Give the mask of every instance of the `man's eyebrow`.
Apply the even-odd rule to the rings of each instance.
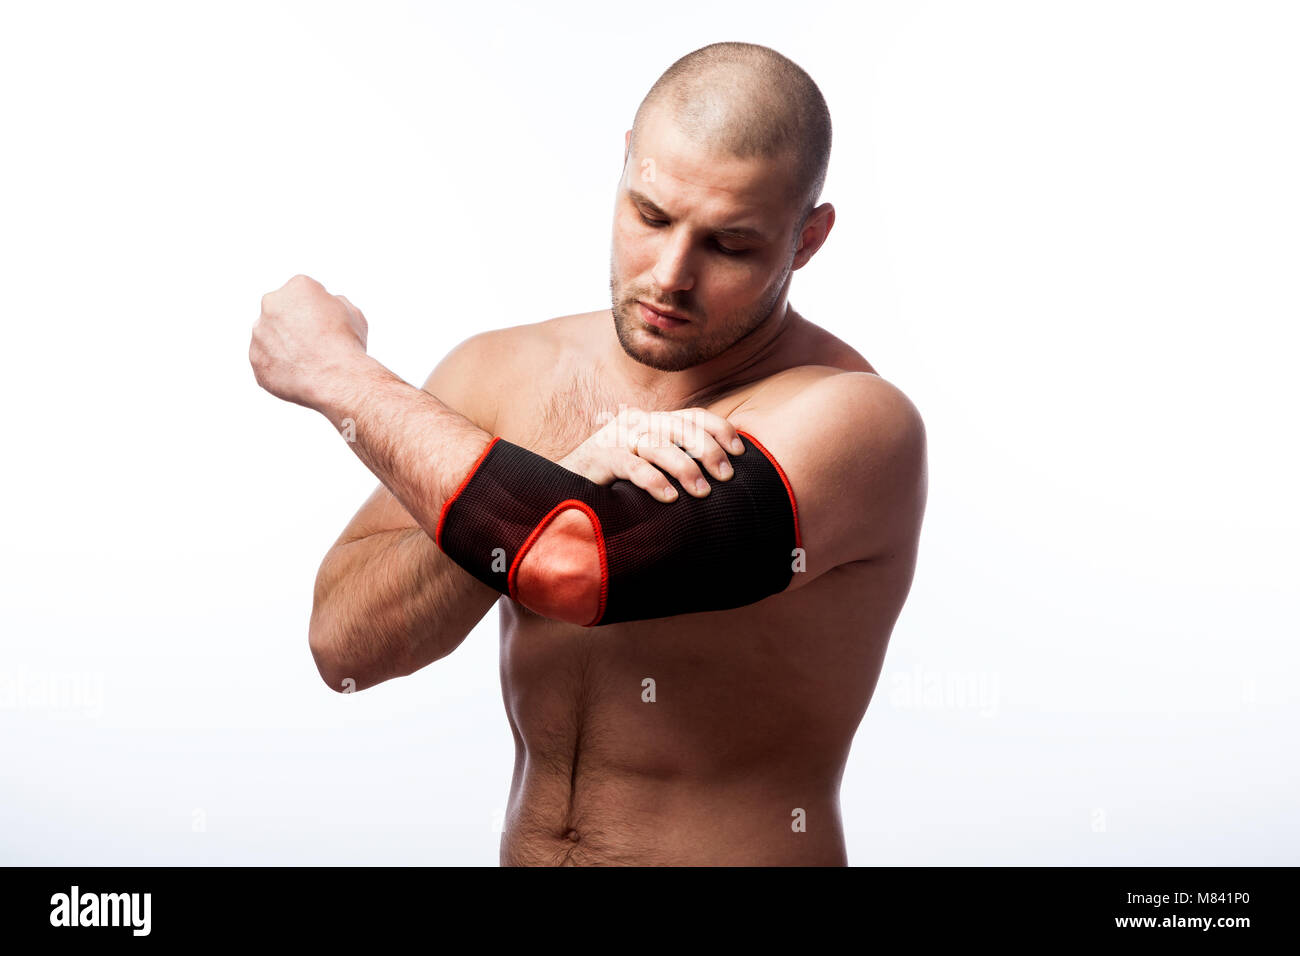
[[[715,236],[754,241],[765,243],[769,242],[765,234],[758,230],[747,227],[730,227],[711,230]],[[647,206],[652,212],[665,217],[669,217],[667,213],[647,196],[635,189],[630,188],[626,191],[633,202]]]

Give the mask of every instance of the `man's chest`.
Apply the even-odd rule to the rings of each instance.
[[[735,427],[749,430],[761,439],[763,424],[771,416],[781,415],[780,404],[816,380],[837,370],[822,366],[791,368],[773,375],[740,384],[721,384],[697,393],[688,399],[675,401],[662,395],[633,390],[605,375],[596,367],[543,369],[524,386],[510,392],[497,411],[495,434],[555,461],[593,435],[624,408],[669,412],[691,407],[704,409],[730,421]]]
[[[650,412],[680,411],[686,405],[652,394],[631,390],[607,379],[594,370],[579,370],[540,376],[497,411],[496,434],[552,460],[558,460],[594,434],[627,407]],[[720,391],[714,397],[690,402],[688,407],[699,407],[728,419],[762,387],[760,383]]]

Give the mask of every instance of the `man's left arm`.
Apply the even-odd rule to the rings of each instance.
[[[822,379],[765,413],[740,414],[732,424],[746,448],[730,458],[734,476],[714,483],[704,497],[682,495],[670,502],[657,501],[625,479],[602,486],[499,437],[445,508],[436,539],[445,552],[482,581],[543,615],[588,627],[739,607],[802,586],[841,565],[914,554],[926,492],[925,436],[919,413],[901,391],[873,374],[844,372]]]
[[[794,574],[786,590],[795,590],[840,565],[860,561],[887,560],[901,549],[911,549],[918,537],[928,491],[926,432],[919,411],[900,389],[878,376],[867,372],[845,372],[820,379],[771,412],[748,419],[745,427],[753,431],[784,469],[796,497],[806,568]]]

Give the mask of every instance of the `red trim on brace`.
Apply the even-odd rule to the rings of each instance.
[[[585,626],[594,626],[604,615],[607,601],[609,577],[606,549],[602,526],[598,517],[592,508],[584,502],[574,499],[567,499],[554,506],[532,531],[520,548],[509,570],[507,581],[510,597],[518,601],[516,578],[519,567],[530,549],[552,520],[565,511],[576,508],[585,513],[591,522],[595,535],[600,565],[600,589],[597,613],[591,622]]]
[[[447,500],[440,511],[439,521],[435,530],[435,543],[441,548],[441,540],[443,528],[449,507],[463,491],[482,463],[497,442],[501,440],[499,436],[494,436],[488,445],[479,456],[462,480],[456,490]]]
[[[795,525],[796,547],[802,547],[796,499],[791,485],[784,471],[771,453],[755,438],[749,433],[743,430],[737,429],[737,433],[749,441],[765,455],[778,472],[785,487],[791,504]]]

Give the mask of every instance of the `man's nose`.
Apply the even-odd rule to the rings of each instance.
[[[689,236],[681,233],[667,237],[660,251],[652,276],[660,291],[665,294],[688,290],[693,286],[694,282],[690,252]]]

